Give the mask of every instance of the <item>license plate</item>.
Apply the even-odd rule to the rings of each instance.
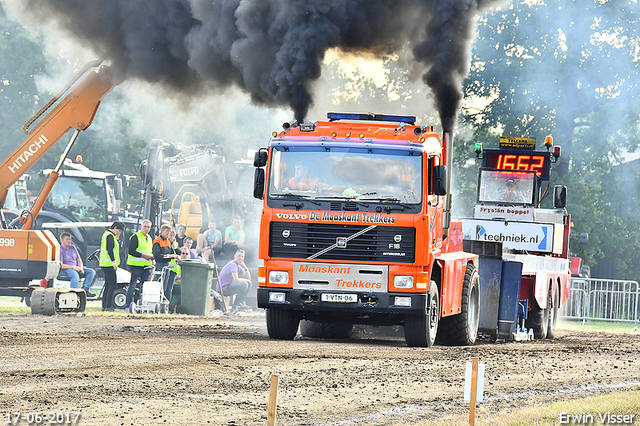
[[[323,293],[321,296],[321,301],[325,302],[342,303],[357,303],[358,299],[357,294],[342,294]]]

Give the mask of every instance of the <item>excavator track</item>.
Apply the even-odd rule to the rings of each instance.
[[[32,292],[31,299],[31,308],[32,314],[47,315],[70,313],[74,314],[84,312],[86,307],[86,294],[84,290],[71,288],[37,288]]]

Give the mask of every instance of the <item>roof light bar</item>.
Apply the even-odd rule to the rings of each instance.
[[[416,116],[409,116],[389,115],[369,113],[368,114],[350,113],[328,113],[327,117],[330,121],[347,120],[377,121],[385,121],[406,123],[412,125],[414,125],[416,121]]]

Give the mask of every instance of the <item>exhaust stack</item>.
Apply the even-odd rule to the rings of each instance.
[[[443,229],[443,236],[444,238],[448,237],[451,220],[451,206],[452,202],[451,195],[452,162],[453,138],[452,132],[445,131],[443,134],[443,144],[445,152],[446,178],[446,193],[444,206]]]

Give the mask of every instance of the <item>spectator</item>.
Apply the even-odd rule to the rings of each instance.
[[[196,254],[201,256],[204,260],[215,263],[215,254],[219,254],[222,249],[222,233],[217,229],[217,225],[215,221],[210,221],[208,224],[208,229],[202,234],[198,235],[198,238],[196,250]]]
[[[184,240],[186,236],[186,229],[187,229],[185,224],[179,223],[176,228],[177,233],[175,238],[178,245],[178,247],[182,247],[184,244]]]
[[[186,236],[184,240],[184,243],[181,249],[182,258],[185,259],[194,259],[198,258],[196,251],[191,248],[193,244],[193,240],[190,236]]]
[[[103,233],[101,241],[99,264],[103,272],[105,279],[102,301],[102,311],[108,311],[112,312],[115,308],[112,304],[113,294],[117,286],[117,277],[116,272],[120,263],[119,237],[121,233],[125,228],[124,222],[115,221],[108,230]]]
[[[97,296],[89,292],[92,283],[95,276],[95,271],[92,269],[84,266],[80,255],[77,249],[72,243],[72,235],[68,232],[63,232],[60,237],[61,241],[60,255],[61,267],[60,276],[67,277],[70,279],[70,288],[79,288],[79,284],[80,278],[84,278],[83,289],[88,297],[97,297]]]
[[[142,292],[143,283],[150,280],[152,275],[154,258],[152,254],[152,240],[149,234],[152,224],[150,220],[146,219],[142,221],[141,230],[131,236],[130,240],[127,263],[131,273],[131,280],[127,290],[126,301],[126,308],[131,309],[132,304],[137,283],[140,282],[140,292]]]
[[[162,271],[166,266],[170,270],[163,273],[163,285],[165,297],[170,300],[176,276],[176,271],[172,269],[175,267],[176,263],[171,264],[172,260],[177,260],[180,258],[178,248],[173,246],[170,235],[172,230],[170,226],[165,224],[161,226],[159,236],[153,240],[152,251],[153,256],[156,263],[156,269],[158,272]]]
[[[221,287],[224,296],[228,296],[237,295],[232,306],[232,310],[243,309],[252,310],[245,302],[247,296],[251,287],[251,278],[249,270],[244,262],[245,254],[245,250],[239,249],[235,252],[233,259],[220,271],[218,290],[219,292]]]
[[[235,253],[239,249],[244,248],[245,238],[245,233],[242,227],[242,220],[240,216],[236,215],[233,219],[232,225],[228,226],[225,231],[225,244],[224,251],[228,253]]]

